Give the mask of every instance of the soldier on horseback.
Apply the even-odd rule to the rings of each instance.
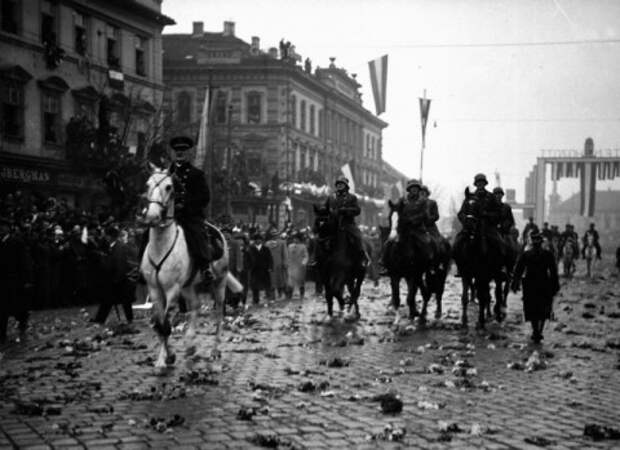
[[[401,236],[405,233],[410,233],[418,249],[427,261],[433,261],[437,252],[436,246],[431,238],[426,225],[432,223],[436,227],[434,219],[429,216],[429,206],[427,200],[420,196],[422,184],[417,180],[413,179],[408,181],[406,187],[407,195],[400,199],[394,207],[399,213],[397,229],[397,235]],[[391,252],[397,236],[391,234],[385,245],[383,257],[383,267],[387,267],[385,263]],[[381,275],[388,275],[387,270],[382,271]]]
[[[475,218],[479,223],[480,234],[483,239],[482,243],[483,247],[490,246],[498,249],[503,259],[506,257],[506,250],[497,227],[500,225],[502,214],[502,204],[493,193],[485,189],[488,182],[484,174],[480,173],[474,177],[474,185],[476,189],[473,194],[476,198],[478,206],[474,212]],[[467,219],[467,215],[470,208],[468,204],[468,200],[466,197],[457,216],[460,222],[464,225]],[[463,246],[467,238],[467,234],[463,230],[457,234],[454,244],[455,251],[459,251]]]
[[[422,185],[419,194],[421,200],[426,203],[427,216],[424,223],[426,229],[429,234],[431,240],[433,253],[437,256],[444,243],[444,238],[440,233],[436,223],[439,219],[439,214],[437,202],[430,198],[430,190],[426,185]]]
[[[336,192],[329,196],[324,204],[324,208],[331,214],[335,215],[338,220],[338,227],[346,232],[354,252],[360,254],[360,260],[364,266],[368,263],[368,258],[363,250],[361,233],[355,223],[354,218],[360,214],[361,210],[356,196],[349,192],[349,181],[346,177],[342,176],[335,181]]]
[[[584,234],[582,241],[582,256],[585,260],[585,253],[588,242],[588,237],[591,236],[592,238],[593,245],[596,250],[596,255],[597,259],[601,260],[601,249],[599,241],[599,234],[595,227],[595,223],[590,223],[590,227]]]
[[[205,210],[210,200],[210,195],[204,172],[191,164],[188,159],[189,150],[195,145],[191,137],[179,136],[170,139],[170,146],[174,150],[175,160],[170,169],[175,181],[175,219],[183,227],[189,253],[196,266],[201,272],[204,285],[208,284],[214,277],[210,268],[211,256],[211,250],[204,224],[205,218]]]

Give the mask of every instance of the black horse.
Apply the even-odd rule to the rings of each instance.
[[[404,278],[408,286],[407,303],[409,310],[409,318],[413,320],[418,315],[421,324],[425,322],[428,303],[430,299],[431,293],[427,285],[424,275],[429,270],[431,261],[428,257],[428,252],[421,248],[421,242],[414,236],[415,231],[401,231],[407,228],[400,226],[401,230],[395,240],[393,235],[391,241],[385,244],[384,264],[389,274],[392,293],[392,305],[397,313],[395,324],[399,321],[398,311],[400,306],[400,280]],[[389,201],[390,213],[389,218],[390,230],[396,230],[395,222],[400,216],[401,211],[398,210],[398,206]],[[422,314],[418,313],[415,298],[418,289],[420,290],[423,300]]]
[[[491,245],[484,229],[485,224],[478,219],[481,215],[479,210],[480,206],[475,196],[466,189],[465,194],[465,219],[462,232],[466,237],[461,245],[453,247],[453,257],[460,272],[462,283],[462,294],[461,298],[462,308],[461,323],[465,328],[468,324],[467,310],[470,292],[473,284],[479,306],[477,328],[484,329],[486,320],[486,313],[489,309],[491,300],[490,291],[490,281],[495,280],[501,280],[504,276],[501,271],[504,262],[501,253],[501,249]],[[502,304],[496,305],[496,312],[500,311]]]
[[[327,312],[329,316],[333,317],[333,302],[334,296],[338,302],[340,310],[344,311],[344,287],[346,286],[350,295],[349,310],[354,306],[356,318],[360,317],[358,301],[362,283],[364,279],[366,268],[361,258],[360,253],[351,242],[349,232],[340,225],[337,215],[330,212],[327,208],[314,205],[315,219],[314,227],[317,235],[315,253],[317,268],[324,285],[324,292],[328,308]]]

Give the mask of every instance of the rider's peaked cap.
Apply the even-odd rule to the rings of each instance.
[[[474,184],[475,184],[480,181],[482,181],[486,184],[488,184],[488,182],[485,174],[479,173],[480,174],[476,174],[474,178]]]
[[[503,195],[504,194],[504,190],[500,187],[495,187],[492,192],[494,193],[492,194],[494,194],[498,193]]]
[[[415,187],[416,185],[419,189],[421,187],[421,183],[417,180],[416,179],[412,179],[407,182],[406,188],[407,192],[411,187]]]
[[[342,176],[339,176],[335,181],[335,185],[339,184],[337,183],[342,183],[349,187],[349,181],[346,177]]]
[[[188,150],[194,146],[194,143],[192,139],[186,136],[177,136],[170,139],[170,147],[176,151],[181,151]]]

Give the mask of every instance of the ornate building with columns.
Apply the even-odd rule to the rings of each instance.
[[[155,112],[162,101],[163,94],[161,33],[164,26],[175,23],[172,19],[161,14],[161,0],[0,0],[0,194],[18,189],[47,197],[51,195],[65,198],[69,203],[84,208],[90,208],[96,202],[105,200],[101,178],[95,177],[81,165],[77,167],[73,158],[82,160],[87,149],[78,147],[67,125],[73,123],[87,124],[94,129],[99,127],[102,116],[100,101],[106,101],[106,133],[121,135],[123,144],[135,155],[157,127]],[[106,160],[102,155],[92,155],[94,160]]]
[[[163,34],[164,80],[167,86],[165,102],[171,124],[170,133],[183,133],[197,137],[207,87],[211,85],[210,140],[205,166],[206,172],[212,175],[214,189],[225,193],[216,197],[212,213],[216,216],[227,211],[237,220],[280,224],[290,218],[298,227],[310,224],[313,204],[322,201],[344,164],[349,163],[353,172],[356,192],[361,200],[363,212],[359,222],[375,226],[379,209],[373,199],[384,199],[380,180],[382,171],[382,130],[388,125],[363,107],[356,76],[337,66],[333,57],[326,68],[312,68],[309,59],[300,65],[301,58],[290,44],[281,42],[279,48],[261,49],[259,37],[253,37],[250,44],[236,37],[234,22],[225,22],[222,32],[205,32],[202,22],[195,22],[191,34]]]

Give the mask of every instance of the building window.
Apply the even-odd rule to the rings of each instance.
[[[261,111],[262,107],[261,102],[261,92],[249,92],[247,95],[247,123],[253,124],[257,124],[261,123]]]
[[[218,91],[216,96],[215,113],[215,119],[217,124],[227,124],[228,97],[228,93],[225,91]]]
[[[142,76],[146,76],[146,61],[145,57],[146,53],[147,41],[144,37],[136,36],[135,39],[135,66],[136,74]]]
[[[177,97],[177,116],[178,122],[183,123],[190,123],[191,119],[192,100],[191,95],[187,92],[180,92]]]
[[[75,104],[75,116],[82,118],[85,118],[94,125],[96,120],[96,111],[95,102],[84,100],[86,99],[77,99],[76,97]]]
[[[306,103],[303,99],[300,103],[300,127],[299,125],[300,130],[305,131],[306,131]]]
[[[41,4],[41,42],[48,46],[54,46],[57,44],[56,23],[56,7],[48,0],[43,0]]]
[[[61,98],[60,94],[52,92],[46,92],[44,91],[42,96],[43,106],[43,118],[42,122],[43,128],[43,137],[45,143],[59,144],[61,140],[60,128],[61,126]]]
[[[290,104],[291,116],[291,125],[294,127],[298,126],[297,125],[297,103],[295,95],[291,96]]]
[[[24,108],[24,90],[23,86],[11,83],[6,83],[2,88],[1,108],[2,120],[2,134],[7,137],[17,139],[23,138]]]
[[[3,31],[15,34],[17,34],[19,30],[19,8],[17,0],[0,0],[0,27]]]
[[[119,70],[121,66],[120,61],[120,46],[118,42],[119,40],[120,30],[114,26],[108,25],[106,35],[106,57],[108,65],[111,69]]]
[[[74,12],[74,46],[76,53],[77,53],[83,56],[86,55],[88,48],[88,41],[86,25],[86,21],[85,17],[81,14]]]
[[[324,114],[323,110],[319,110],[318,115],[318,135],[319,137],[323,137],[324,131]]]
[[[309,112],[309,128],[310,133],[314,135],[316,133],[315,116],[315,106],[311,104]]]

